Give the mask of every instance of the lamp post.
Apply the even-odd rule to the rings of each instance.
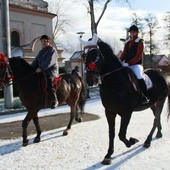
[[[129,28],[125,28],[126,30],[126,38],[124,39],[125,38],[120,38],[120,41],[125,42],[129,37]]]
[[[1,42],[2,44],[2,50],[5,56],[7,56],[9,58],[11,57],[11,53],[10,36],[10,29],[9,12],[9,0],[2,0],[0,1],[1,3],[1,24],[2,36],[1,34],[2,38]],[[8,108],[12,108],[13,102],[13,92],[12,85],[9,86],[4,88],[4,93],[5,107]]]
[[[82,46],[80,42],[80,48],[81,52],[80,50],[81,59],[80,57],[81,61],[81,72],[82,78],[84,74],[83,69],[83,64],[82,51]],[[78,34],[81,39],[84,33],[85,35],[85,32],[78,32],[75,34]]]

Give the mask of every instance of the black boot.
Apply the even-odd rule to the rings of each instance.
[[[144,79],[138,79],[138,81],[142,94],[142,104],[146,104],[149,103],[149,100],[146,93],[147,93],[147,89]]]
[[[49,78],[50,79],[47,79],[48,86],[48,90],[51,102],[51,109],[53,109],[57,107],[59,103],[58,102],[55,89],[54,88],[53,79]]]

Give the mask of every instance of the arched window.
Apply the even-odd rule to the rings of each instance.
[[[17,31],[13,31],[11,34],[11,47],[15,47],[20,46],[20,36],[18,32]]]

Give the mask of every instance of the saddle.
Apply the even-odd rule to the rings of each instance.
[[[47,89],[47,83],[45,78],[43,77],[42,77],[39,79],[40,89],[41,87],[45,95],[44,97],[44,101],[43,108],[49,108],[51,106],[51,102],[48,90]],[[62,77],[63,76],[60,76],[55,78],[54,79],[53,84],[54,82],[54,88],[57,93],[58,86],[60,81],[61,81]]]
[[[54,80],[54,87],[57,92],[59,82],[62,78],[62,76],[58,76],[60,77],[55,77]]]
[[[139,91],[139,92],[141,91],[140,88],[137,77],[136,76],[131,69],[130,69],[126,67],[125,66],[125,70],[127,74],[127,76],[126,76],[129,81],[129,86],[130,92],[134,92],[135,90],[135,92]],[[143,73],[143,78],[145,82],[147,89],[147,90],[152,88],[153,86],[153,84],[151,80],[148,75],[144,74]]]
[[[46,95],[48,95],[47,87],[47,83],[44,78],[41,77],[39,81],[40,81],[40,86],[43,90]],[[57,91],[58,87],[58,85],[60,81],[62,78],[61,74],[60,76],[54,78],[54,82],[53,80],[55,91]]]

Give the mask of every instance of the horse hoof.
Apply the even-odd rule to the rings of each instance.
[[[82,122],[82,118],[77,118],[76,121],[78,122]]]
[[[131,143],[131,145],[133,145],[138,142],[139,142],[139,140],[131,137],[129,140]]]
[[[68,135],[68,131],[66,130],[63,131],[63,136],[67,136]]]
[[[35,138],[33,142],[35,143],[39,143],[40,142],[40,138]]]
[[[25,142],[24,141],[22,146],[25,147],[27,146],[29,141],[27,139]]]
[[[162,138],[163,135],[160,133],[155,136],[158,138]]]
[[[103,165],[110,165],[111,163],[111,159],[107,158],[103,158],[105,159],[101,162]]]
[[[144,143],[143,147],[145,148],[149,148],[150,146],[150,144],[148,143]]]

